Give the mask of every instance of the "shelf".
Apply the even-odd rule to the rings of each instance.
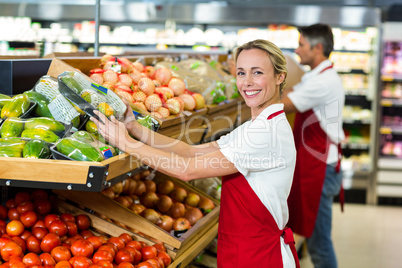
[[[366,88],[362,88],[360,89],[345,89],[344,92],[345,93],[345,97],[354,96],[365,96],[365,98],[368,94],[368,89]]]
[[[402,107],[402,99],[392,99],[384,98],[380,100],[380,102],[381,106],[386,107]]]
[[[381,76],[381,80],[385,82],[402,82],[402,74],[382,74]]]
[[[341,147],[343,148],[341,149],[361,150],[368,150],[370,148],[369,144],[363,143],[342,143]]]
[[[362,125],[368,125],[372,123],[371,120],[372,119],[355,119],[347,118],[343,118],[343,124],[347,124]]]
[[[402,134],[402,126],[380,126],[380,130],[379,128],[380,134]]]
[[[388,157],[384,156],[380,156],[378,160],[378,168],[381,169],[401,170],[402,170],[402,158],[399,158],[390,156]]]
[[[335,67],[336,71],[340,74],[362,74],[367,75],[369,74],[366,70],[362,69],[355,69],[347,67]]]
[[[51,189],[74,190],[94,192],[98,192],[143,170],[144,166],[138,161],[126,153],[116,156],[100,162],[73,161],[69,160],[37,159],[0,157],[0,186],[30,187],[34,188]]]

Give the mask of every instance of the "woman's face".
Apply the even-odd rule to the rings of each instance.
[[[265,51],[258,49],[252,49],[248,50],[243,50],[238,56],[236,64],[236,80],[237,86],[246,103],[251,109],[253,118],[254,118],[267,107],[272,104],[279,102],[279,86],[282,81],[284,76],[276,75],[274,73],[274,68],[268,55]]]

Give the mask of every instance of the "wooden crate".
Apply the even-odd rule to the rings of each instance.
[[[214,140],[216,136],[219,136],[222,132],[229,131],[236,127],[238,122],[238,117],[241,113],[242,105],[241,99],[235,99],[230,101],[222,103],[218,105],[214,105],[208,106],[208,111],[206,117],[208,124],[208,130],[204,138],[206,140],[212,139]]]
[[[134,173],[142,170],[142,165],[137,159],[126,153],[98,162],[75,161],[67,160],[41,159],[14,158],[0,157],[0,186],[27,187],[49,189],[63,189],[98,192],[109,186],[130,176]]]
[[[123,233],[127,233],[135,239],[133,240],[142,241],[149,245],[153,245],[155,242],[144,237],[140,235],[117,225],[101,218],[97,216],[92,213],[87,212],[79,208],[60,199],[57,199],[57,206],[60,213],[70,213],[74,215],[84,214],[90,217],[91,221],[91,226],[94,233],[102,234],[103,233],[108,234],[106,235],[117,237]],[[172,250],[168,247],[166,248],[167,252],[171,258],[173,262],[166,268],[186,267],[200,252],[204,250],[207,245],[210,244],[213,239],[216,238],[218,230],[218,222],[207,231],[206,233],[197,240],[189,247],[178,256],[176,251]]]
[[[203,237],[205,233],[216,225],[218,221],[220,207],[218,201],[212,198],[201,191],[185,182],[175,179],[159,173],[154,180],[157,182],[169,178],[177,185],[181,186],[189,191],[195,192],[202,196],[210,198],[214,202],[216,207],[202,218],[191,228],[179,237],[175,237],[171,233],[167,232],[140,216],[132,212],[132,211],[100,193],[88,192],[85,193],[78,191],[53,190],[60,197],[78,204],[100,214],[102,214],[109,218],[117,221],[148,236],[163,242],[166,248],[168,248],[173,252],[169,253],[175,258],[181,255],[191,247],[193,243]]]

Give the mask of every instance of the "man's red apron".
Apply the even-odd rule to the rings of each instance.
[[[279,229],[273,217],[257,196],[243,175],[236,173],[222,178],[221,207],[220,212],[218,234],[218,268],[255,267],[262,267],[283,268],[280,237],[284,237],[285,242],[291,246],[292,252],[296,262],[296,267],[300,267],[299,264],[292,231],[288,228],[284,230]]]
[[[295,119],[293,130],[297,154],[296,159],[296,164],[293,182],[290,194],[288,199],[289,213],[289,217],[288,226],[296,233],[306,237],[311,237],[315,224],[319,206],[322,190],[325,178],[327,164],[326,162],[331,141],[325,132],[321,128],[320,123],[313,110],[309,110],[303,113],[297,113]],[[341,155],[337,165],[337,171],[340,167],[340,161]],[[331,66],[324,69],[321,73],[333,67]],[[338,148],[340,154],[340,146]]]

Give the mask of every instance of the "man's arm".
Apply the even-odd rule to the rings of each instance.
[[[289,93],[293,91],[293,88],[289,88],[284,90],[281,97],[281,101],[284,105],[284,112],[287,114],[298,112],[299,112],[291,100],[288,96]]]

